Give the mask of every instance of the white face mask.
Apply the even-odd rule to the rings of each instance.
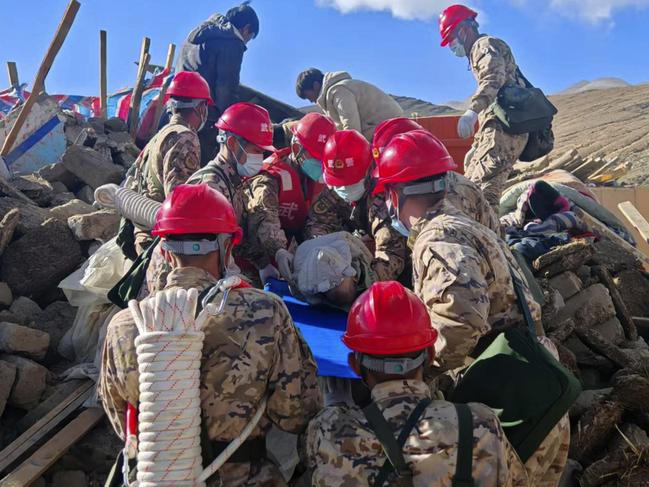
[[[245,152],[245,151],[238,140],[237,141],[241,149],[246,155],[246,162],[243,164],[239,163],[238,157],[234,154],[236,161],[236,166],[238,174],[243,177],[252,177],[258,174],[262,168],[264,159],[263,154],[253,154]]]
[[[362,180],[357,183],[348,186],[344,186],[334,187],[333,189],[336,193],[341,198],[348,203],[352,203],[356,202],[362,198],[365,193],[365,182],[366,181]]]
[[[455,56],[462,58],[462,57],[466,57],[466,51],[464,46],[457,37],[450,43],[449,47]]]

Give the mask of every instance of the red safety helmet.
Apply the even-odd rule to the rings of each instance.
[[[232,105],[225,110],[215,125],[216,128],[235,134],[249,142],[264,150],[273,152],[277,150],[273,145],[273,126],[268,111],[264,108],[255,104],[245,102],[241,102]]]
[[[447,46],[450,42],[452,33],[459,24],[469,19],[475,19],[479,13],[463,5],[452,5],[445,9],[441,14],[439,18],[439,26],[440,34],[442,39],[441,44],[442,47]]]
[[[355,352],[373,355],[399,355],[424,350],[435,343],[438,333],[433,327],[425,305],[415,294],[396,281],[376,282],[356,300],[349,311],[346,331],[341,340]]]
[[[372,155],[377,162],[381,153],[394,136],[414,130],[425,130],[422,126],[415,121],[411,119],[403,117],[399,117],[386,120],[380,123],[376,128],[373,135],[372,144]]]
[[[291,130],[298,142],[315,158],[319,160],[323,160],[323,155],[326,143],[330,136],[334,134],[336,130],[334,122],[328,117],[318,113],[312,112],[304,116],[298,123],[291,127]]]
[[[243,233],[237,222],[233,207],[221,193],[204,183],[199,185],[182,184],[177,186],[170,195],[166,198],[156,216],[156,221],[151,233],[155,236],[165,237],[171,235],[196,234],[233,234],[233,244],[238,244],[241,240]]]
[[[377,183],[373,193],[378,194],[384,192],[387,185],[410,182],[445,173],[457,167],[444,144],[427,130],[416,130],[393,137],[382,153],[374,173]]]
[[[215,105],[211,97],[208,82],[197,72],[182,71],[174,75],[174,76],[166,92],[167,96],[173,96],[194,99],[200,99],[207,100],[208,105]]]
[[[325,183],[330,186],[345,186],[355,184],[365,178],[372,159],[370,144],[357,130],[342,130],[334,133],[328,140],[324,149],[323,170],[323,178]]]

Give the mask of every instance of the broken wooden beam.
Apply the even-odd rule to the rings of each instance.
[[[101,118],[105,120],[107,117],[107,32],[104,30],[100,30],[100,51],[99,55],[100,77],[100,104]]]
[[[157,132],[159,123],[164,109],[165,104],[166,92],[168,88],[168,84],[163,81],[156,103],[153,121],[149,135],[152,137]],[[175,55],[175,50],[176,46],[173,43],[168,46],[167,56],[164,71],[168,76],[171,72]]]
[[[82,380],[78,386],[66,397],[59,400],[60,402],[44,416],[37,421],[26,431],[4,449],[0,453],[0,473],[17,460],[21,456],[55,428],[93,394],[94,388],[94,382],[91,380]]]
[[[637,230],[645,241],[649,243],[649,223],[634,205],[630,201],[626,201],[618,204],[618,208],[635,229]]]
[[[7,62],[7,72],[10,85],[10,86],[14,86],[16,87],[20,85],[19,80],[17,68],[17,66],[15,62],[11,61]]]
[[[129,128],[131,136],[135,141],[139,123],[139,113],[142,95],[144,90],[145,75],[150,58],[149,50],[150,44],[150,39],[146,36],[142,41],[138,68],[138,72],[131,99],[129,123]]]
[[[89,408],[80,413],[76,418],[69,423],[18,467],[0,481],[0,487],[17,487],[28,486],[39,477],[60,458],[66,453],[69,448],[73,445],[97,424],[104,417],[104,411],[99,408]]]

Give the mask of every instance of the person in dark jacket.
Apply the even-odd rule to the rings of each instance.
[[[208,82],[215,105],[210,107],[207,123],[199,133],[201,148],[201,163],[205,164],[214,157],[218,145],[216,139],[218,131],[214,126],[220,115],[226,108],[238,101],[238,90],[241,65],[247,43],[259,34],[259,20],[255,11],[247,1],[229,10],[225,15],[215,14],[190,32],[182,48],[177,66],[177,71],[196,71]]]

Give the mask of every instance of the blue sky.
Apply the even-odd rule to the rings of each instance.
[[[465,61],[454,57],[449,50],[439,47],[436,13],[451,2],[440,0],[254,0],[252,4],[260,16],[260,36],[250,43],[244,58],[241,81],[286,102],[299,106],[306,104],[294,94],[295,77],[303,69],[314,66],[324,70],[348,70],[354,77],[372,82],[390,93],[412,96],[435,102],[468,98],[474,89],[474,81]],[[483,30],[506,40],[512,47],[520,66],[531,81],[551,93],[583,79],[616,76],[635,84],[649,81],[647,58],[649,46],[646,30],[649,19],[649,0],[473,0],[472,5],[480,10]],[[163,65],[168,42],[180,44],[191,29],[214,12],[224,12],[237,1],[177,0],[81,0],[82,5],[74,25],[47,79],[49,93],[96,95],[98,91],[98,30],[108,30],[108,82],[110,92],[133,83],[141,38],[148,35],[151,39],[152,62]],[[21,82],[32,80],[66,5],[67,0],[23,0],[17,3],[1,0],[2,26],[0,87],[7,84],[3,65],[9,60],[17,61]]]

